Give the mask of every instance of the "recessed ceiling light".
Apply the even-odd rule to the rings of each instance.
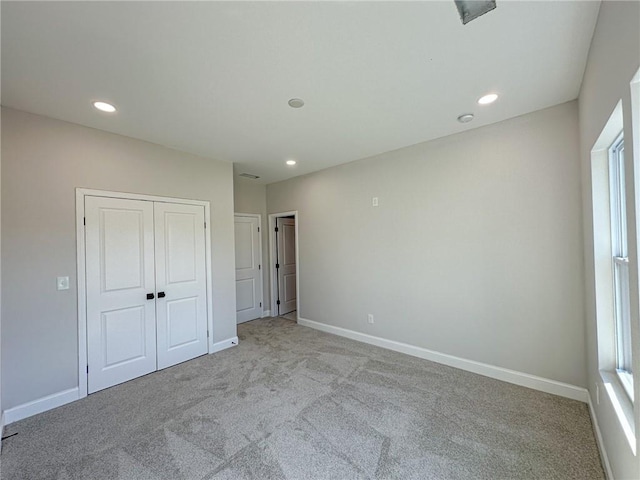
[[[100,101],[95,101],[94,103],[93,101],[93,106],[97,109],[104,112],[111,113],[115,112],[116,110],[115,106],[112,105],[108,103]]]
[[[473,120],[474,119],[474,115],[470,113],[466,114],[463,114],[456,118],[461,123],[467,123]]]
[[[478,99],[477,103],[481,105],[486,105],[492,103],[497,100],[498,96],[497,94],[493,93],[484,96],[479,99]]]
[[[296,165],[296,161],[294,160],[288,160],[287,159],[286,164],[290,166]]]
[[[304,101],[301,99],[297,98],[293,98],[288,101],[289,106],[293,108],[301,108],[303,105],[304,107]]]

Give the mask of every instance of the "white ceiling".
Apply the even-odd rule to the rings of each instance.
[[[577,98],[600,2],[562,1],[513,2],[498,0],[498,8],[463,27],[453,1],[442,2],[70,2],[1,2],[2,103],[3,105],[153,142],[196,154],[235,162],[236,173],[247,172],[262,176],[258,182],[269,183],[488,124]],[[96,112],[90,102],[99,99],[114,103],[119,109],[113,116]],[[476,99],[488,92],[499,92],[500,99],[491,106],[477,106]],[[461,125],[455,117],[469,111],[477,116],[471,124]],[[303,98],[306,104],[302,109],[291,109],[286,102],[293,97]],[[287,158],[299,161],[295,168],[284,165]]]

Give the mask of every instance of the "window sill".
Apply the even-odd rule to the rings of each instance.
[[[625,392],[628,396],[633,405],[634,399],[633,377],[628,371],[618,369],[616,372],[619,381]]]
[[[636,446],[635,429],[633,409],[633,404],[629,396],[618,375],[618,372],[602,371],[601,369],[600,374],[605,390],[617,417],[629,445],[634,455],[636,454]]]

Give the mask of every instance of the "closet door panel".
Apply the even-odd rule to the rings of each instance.
[[[207,353],[207,325],[204,208],[200,206],[157,202],[154,207],[155,229],[157,310],[157,346],[158,368],[162,369]]]
[[[153,202],[86,196],[85,201],[86,270],[88,383],[88,392],[91,393],[149,373],[156,370],[156,307],[154,299],[148,299],[146,295],[155,293],[153,223]]]

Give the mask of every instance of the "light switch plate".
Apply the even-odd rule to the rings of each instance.
[[[62,277],[57,277],[57,290],[68,290],[69,288],[69,278],[68,276],[64,276]]]

